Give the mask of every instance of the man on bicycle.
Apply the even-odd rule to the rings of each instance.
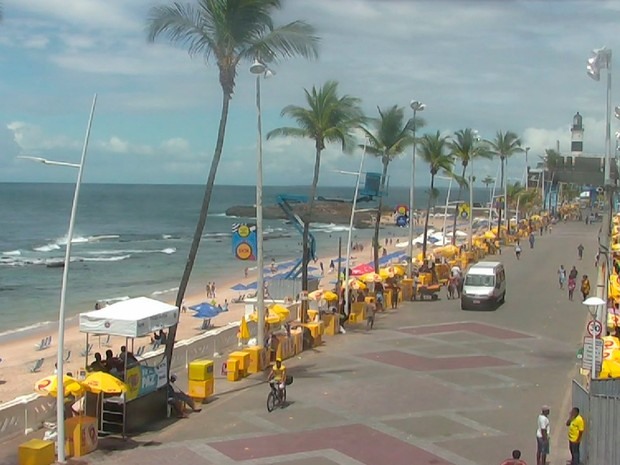
[[[275,364],[272,368],[271,372],[269,375],[268,379],[271,386],[276,389],[278,395],[280,398],[285,387],[286,377],[286,367],[282,363],[282,359],[277,357]]]

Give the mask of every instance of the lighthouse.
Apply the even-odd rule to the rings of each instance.
[[[583,152],[583,134],[584,130],[582,122],[582,117],[578,111],[573,118],[573,123],[571,129],[571,155],[575,157],[576,156],[581,156]]]

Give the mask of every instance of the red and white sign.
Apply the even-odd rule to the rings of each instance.
[[[587,330],[588,334],[592,337],[599,337],[602,335],[603,327],[602,323],[600,321],[596,320],[590,320],[587,325]]]

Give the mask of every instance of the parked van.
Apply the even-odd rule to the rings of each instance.
[[[495,309],[499,304],[504,303],[506,291],[506,279],[504,267],[501,262],[483,262],[477,263],[470,267],[465,276],[463,286],[463,290],[461,296],[461,309],[465,310],[477,308],[491,308]]]

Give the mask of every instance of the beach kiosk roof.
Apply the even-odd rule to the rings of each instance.
[[[177,307],[160,301],[143,297],[139,297],[116,303],[102,309],[79,314],[79,328],[81,332],[93,334],[102,334],[132,338],[145,336],[165,328],[171,327],[177,323],[179,313]]]

